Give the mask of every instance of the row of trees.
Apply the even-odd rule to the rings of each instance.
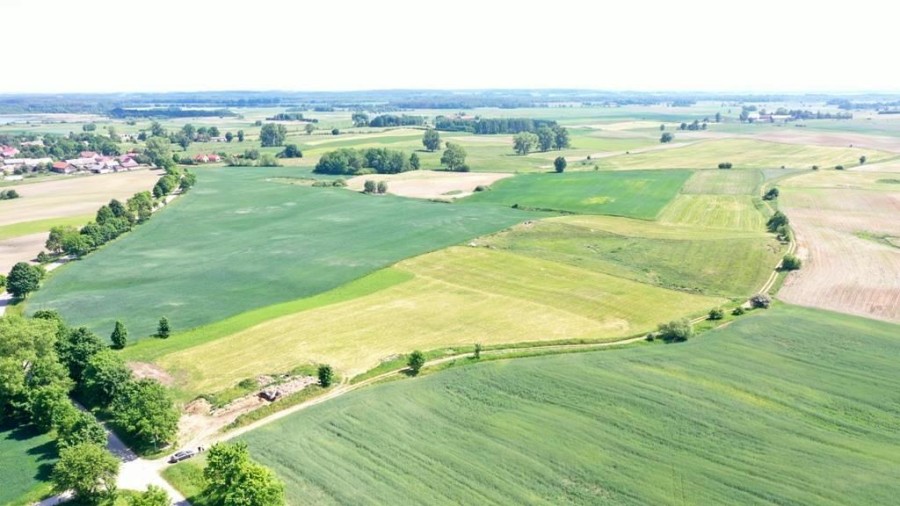
[[[525,155],[537,149],[544,152],[554,149],[559,150],[570,147],[570,143],[568,131],[563,127],[554,124],[552,127],[543,126],[537,129],[536,133],[528,132],[523,132],[515,135],[513,139],[513,146],[516,153],[521,155]]]
[[[469,132],[480,135],[501,134],[514,134],[522,132],[535,132],[542,127],[557,127],[556,121],[525,118],[451,118],[439,115],[435,120],[435,129],[443,131]]]
[[[404,152],[382,148],[371,148],[359,150],[351,148],[344,148],[323,154],[313,172],[323,174],[341,175],[366,173],[367,169],[380,174],[393,174],[418,169],[419,163],[418,156],[414,154],[408,158]]]
[[[38,311],[32,319],[8,315],[0,321],[0,422],[34,426],[39,431],[52,433],[62,456],[52,476],[59,490],[75,489],[76,495],[90,496],[113,485],[118,461],[105,450],[107,433],[91,413],[79,410],[70,400],[70,394],[105,416],[140,448],[157,447],[175,437],[179,414],[168,391],[154,379],[135,380],[120,356],[105,346],[97,336],[85,328],[69,328],[54,311]]]

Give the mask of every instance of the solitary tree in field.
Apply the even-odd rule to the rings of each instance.
[[[781,268],[787,271],[797,270],[801,268],[802,262],[799,257],[791,254],[788,254],[783,257]]]
[[[666,127],[665,124],[660,124],[659,129],[660,131],[664,131]]]
[[[327,364],[323,364],[318,367],[318,378],[320,386],[324,388],[330,387],[333,382],[334,378],[334,372],[331,366]]]
[[[410,156],[409,161],[410,167],[414,170],[419,170],[421,165],[420,159],[418,155],[416,153],[412,153]]]
[[[287,130],[284,125],[271,123],[264,124],[260,131],[260,136],[261,146],[264,147],[281,146],[283,143],[287,135]]]
[[[685,319],[681,319],[658,325],[659,337],[667,342],[682,342],[687,340],[693,336],[693,329],[689,320]]]
[[[228,131],[225,135],[226,142],[231,143],[234,138],[234,134],[232,132]]]
[[[755,308],[761,308],[766,309],[770,306],[771,302],[771,298],[766,294],[756,294],[749,299],[751,306]]]
[[[433,129],[427,129],[423,136],[422,142],[426,149],[431,152],[435,151],[440,149],[441,142],[439,133]]]
[[[862,165],[866,163],[867,158],[864,154],[863,156],[860,156],[859,160],[859,164]]]
[[[366,180],[364,183],[363,192],[368,194],[375,193],[377,190],[377,183],[373,180]]]
[[[245,137],[245,134],[243,130],[238,130],[237,133],[238,142],[243,142]]]
[[[311,123],[307,123],[304,128],[307,135],[311,135],[316,129],[315,125]]]
[[[122,322],[117,320],[115,324],[114,330],[111,335],[112,349],[122,349],[126,346],[127,338],[127,330]]]
[[[473,358],[478,359],[480,359],[483,348],[481,344],[480,343],[476,343],[474,347],[474,351]]]
[[[379,194],[385,194],[387,191],[387,183],[384,181],[378,181],[377,185],[376,186],[376,192]]]
[[[407,364],[409,368],[412,375],[417,375],[423,366],[425,365],[426,359],[423,353],[419,350],[415,350],[409,356]]]
[[[536,134],[529,132],[522,132],[515,135],[513,139],[513,146],[516,153],[520,155],[526,155],[532,151],[538,144],[539,140]]]
[[[554,161],[554,168],[557,173],[561,173],[565,170],[567,166],[567,162],[565,158],[559,155]]]
[[[715,116],[715,121],[716,123],[720,123],[722,118],[722,116],[720,112],[717,112]]]
[[[720,320],[724,318],[724,310],[721,308],[715,308],[709,311],[708,318],[710,320]]]
[[[30,293],[38,289],[40,281],[43,276],[43,270],[37,266],[33,266],[25,262],[19,262],[13,266],[6,280],[6,287],[8,292],[14,297],[19,299],[24,298]]]
[[[668,132],[664,132],[661,136],[660,138],[660,142],[663,143],[667,143],[671,142],[674,138],[673,134],[672,134]]]
[[[170,329],[169,322],[167,317],[163,316],[159,321],[157,333],[157,337],[162,338],[168,338],[170,335]]]
[[[779,228],[787,226],[789,223],[789,219],[785,214],[780,211],[776,211],[773,215],[767,222],[767,227],[770,232],[776,232]]]
[[[446,149],[441,158],[440,162],[452,171],[468,172],[468,168],[465,164],[467,153],[461,145],[447,142]]]

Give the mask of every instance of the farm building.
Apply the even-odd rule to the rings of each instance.
[[[6,158],[10,158],[16,156],[20,152],[17,148],[9,146],[0,146],[0,157]]]
[[[70,174],[76,172],[77,168],[68,162],[66,161],[60,161],[53,164],[51,168],[51,171],[63,174]]]

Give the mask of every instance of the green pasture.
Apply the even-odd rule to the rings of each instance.
[[[84,225],[93,219],[95,215],[91,214],[89,215],[75,216],[59,218],[54,218],[39,220],[27,221],[1,226],[0,227],[0,240],[4,240],[22,236],[45,232],[49,232],[50,228],[61,226],[68,226],[79,227]],[[0,205],[0,210],[2,210],[2,205]]]
[[[731,325],[683,344],[490,362],[365,389],[307,409],[242,436],[256,459],[272,467],[286,483],[289,504],[490,504],[831,504],[892,504],[900,492],[900,434],[895,428],[900,409],[890,393],[900,390],[898,326],[808,309],[780,307],[742,317]]]
[[[470,204],[493,203],[505,206],[517,206],[522,208],[573,213],[604,214],[647,219],[654,219],[665,205],[674,197],[691,174],[689,171],[668,170],[662,171],[585,172],[536,174],[522,175],[497,182],[492,186],[491,191],[477,193],[464,201]]]
[[[730,297],[748,297],[763,285],[780,259],[782,248],[774,238],[761,232],[750,234],[723,229],[719,234],[700,227],[689,230],[682,228],[661,232],[647,231],[622,218],[594,220],[589,217],[571,217],[567,216],[514,227],[478,241],[490,247],[599,272],[661,287],[694,293]],[[658,224],[658,229],[665,229],[668,225]]]
[[[768,218],[761,203],[761,199],[747,195],[692,195],[685,194],[679,195],[668,204],[659,215],[660,223],[690,225],[698,227],[748,231],[753,232],[763,232]]]
[[[341,189],[303,187],[270,182],[269,178],[299,174],[295,169],[233,169],[201,170],[196,188],[132,232],[79,261],[61,268],[29,299],[28,310],[51,308],[58,310],[71,325],[85,325],[106,337],[117,319],[124,321],[133,340],[155,333],[158,318],[167,315],[175,334],[251,310],[324,292],[407,257],[435,250],[495,231],[533,216],[528,213],[491,205],[451,205],[385,196],[365,195]]]
[[[6,428],[0,428],[0,485],[0,504],[11,505],[23,505],[31,503],[50,491],[49,480],[52,468],[57,458],[56,444],[47,434],[38,434],[31,427]]]

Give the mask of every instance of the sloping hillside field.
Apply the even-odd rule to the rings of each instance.
[[[122,319],[135,339],[152,334],[160,317],[167,316],[174,332],[214,322],[241,312],[320,293],[410,256],[453,245],[532,217],[530,213],[492,205],[450,205],[386,196],[365,195],[341,189],[304,187],[268,181],[277,176],[298,174],[297,169],[227,169],[199,171],[200,181],[195,189],[133,232],[74,264],[61,268],[32,298],[27,309],[55,308],[70,324],[87,326],[102,335],[109,335],[116,319]]]
[[[687,343],[487,363],[364,390],[310,408],[242,436],[256,458],[275,469],[286,482],[289,504],[762,504],[893,504],[900,493],[900,446],[897,362],[900,358],[900,326],[794,307],[781,307],[753,314]]]

